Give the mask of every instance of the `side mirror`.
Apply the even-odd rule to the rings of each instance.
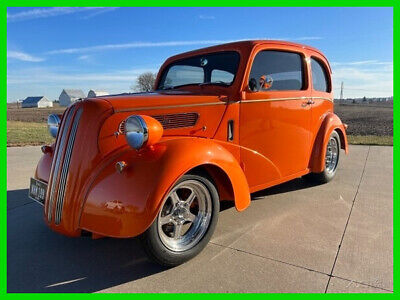
[[[255,78],[251,78],[249,81],[248,87],[251,92],[257,92],[258,90],[258,84]]]
[[[267,90],[271,88],[273,83],[273,78],[269,75],[262,75],[259,80],[260,85],[260,89],[263,90]]]

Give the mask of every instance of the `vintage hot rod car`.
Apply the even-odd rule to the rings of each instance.
[[[221,200],[233,201],[237,210],[242,211],[250,205],[250,193],[303,176],[307,180],[329,182],[334,176],[338,165],[340,149],[348,150],[345,126],[333,111],[333,97],[330,66],[324,55],[312,47],[281,41],[241,41],[197,50],[171,57],[162,66],[156,79],[154,93],[124,94],[83,99],[69,106],[62,116],[50,115],[48,119],[49,132],[56,138],[55,144],[42,147],[43,155],[31,180],[30,196],[44,204],[44,220],[52,230],[68,236],[90,234],[94,238],[104,237],[127,238],[139,236],[148,255],[162,265],[173,266],[184,262],[198,254],[210,240],[217,223]]]

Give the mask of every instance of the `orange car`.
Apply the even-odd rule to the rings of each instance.
[[[333,97],[330,65],[324,55],[312,47],[281,41],[243,41],[206,48],[171,57],[162,65],[155,83],[155,91],[149,93],[125,94],[83,99],[68,107],[62,116],[50,115],[48,121],[49,132],[57,139],[53,145],[42,147],[43,155],[31,180],[30,196],[44,205],[44,220],[52,230],[68,236],[91,234],[93,238],[106,237],[127,238],[140,236],[147,254],[159,264],[173,266],[184,262],[198,254],[210,240],[218,220],[220,200],[233,201],[237,210],[242,211],[250,205],[250,193],[300,177],[326,183],[335,176],[341,148],[347,152],[346,127],[333,112]]]

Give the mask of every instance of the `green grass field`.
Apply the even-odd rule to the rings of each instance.
[[[349,144],[362,145],[378,145],[393,146],[393,136],[380,136],[368,135],[364,136],[358,135],[348,135],[348,142]]]
[[[14,146],[37,145],[42,145],[51,143],[55,140],[53,139],[48,132],[47,125],[46,123],[27,122],[15,121],[7,121],[7,146]]]

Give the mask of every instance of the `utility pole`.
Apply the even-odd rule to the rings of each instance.
[[[343,94],[344,84],[342,80],[341,84],[340,99],[341,100],[343,100]]]

